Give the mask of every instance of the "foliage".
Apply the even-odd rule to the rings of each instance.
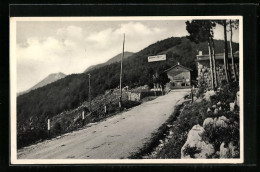
[[[213,37],[213,29],[216,25],[215,23],[209,20],[192,20],[191,22],[189,21],[186,22],[186,29],[190,35],[188,36],[187,37],[187,38],[196,43],[208,41],[209,39],[209,38]]]
[[[202,126],[205,119],[209,117],[216,118],[221,116],[225,116],[228,120],[227,127],[222,128],[220,127],[216,128],[212,127],[211,129],[206,131],[202,137],[204,141],[210,142],[214,147],[216,151],[219,151],[221,143],[223,142],[227,144],[233,142],[237,147],[239,152],[239,137],[240,139],[239,130],[239,109],[237,108],[233,111],[229,111],[229,108],[224,108],[216,114],[210,113],[207,112],[207,109],[212,107],[212,105],[216,105],[220,100],[222,102],[221,107],[222,107],[228,104],[230,100],[234,101],[235,95],[239,88],[238,83],[232,83],[230,84],[226,84],[217,94],[214,99],[210,102],[203,100],[199,102],[195,102],[191,104],[186,104],[176,120],[172,123],[173,127],[170,129],[173,133],[172,138],[170,138],[168,143],[164,145],[162,149],[157,153],[156,157],[152,157],[157,159],[166,158],[181,158],[181,148],[185,143],[187,139],[187,135],[190,130],[193,126],[198,124]],[[190,155],[194,155],[196,149],[190,148],[185,152]],[[218,157],[215,154],[214,157]]]

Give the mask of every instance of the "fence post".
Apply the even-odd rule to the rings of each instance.
[[[104,109],[105,115],[107,111],[106,104],[104,105]]]
[[[84,121],[85,117],[84,114],[84,110],[82,113],[82,126],[84,126]]]
[[[50,119],[48,119],[48,124],[47,122],[48,128],[48,136],[50,139]]]
[[[121,109],[122,106],[121,101],[121,97],[119,97],[119,108]]]

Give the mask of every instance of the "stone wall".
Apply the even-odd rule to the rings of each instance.
[[[211,77],[210,66],[209,61],[199,61],[197,62],[198,72],[198,83],[200,84],[204,83],[206,87],[211,88]],[[223,61],[216,61],[216,71],[218,80],[218,84],[219,84],[223,81],[221,80],[225,80],[225,73]],[[239,67],[238,63],[235,63],[236,73],[237,71],[237,76],[239,76]],[[234,73],[233,73],[231,64],[229,64],[231,75],[232,79],[234,77]]]

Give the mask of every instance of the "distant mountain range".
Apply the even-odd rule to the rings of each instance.
[[[122,53],[121,53],[117,55],[108,60],[107,62],[95,65],[93,65],[87,68],[83,73],[89,72],[90,71],[94,69],[97,69],[102,67],[113,63],[118,62],[121,60]],[[124,52],[124,59],[127,59],[128,57],[133,55],[135,53],[129,52]]]
[[[35,85],[29,89],[25,91],[21,92],[18,93],[17,96],[30,92],[31,90],[35,90],[36,89],[44,86],[51,83],[63,78],[66,76],[64,73],[58,72],[60,73],[54,73],[50,74],[45,78]]]

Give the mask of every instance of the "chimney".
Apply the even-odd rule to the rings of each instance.
[[[199,50],[199,55],[202,56],[203,55],[201,50],[200,52]]]

